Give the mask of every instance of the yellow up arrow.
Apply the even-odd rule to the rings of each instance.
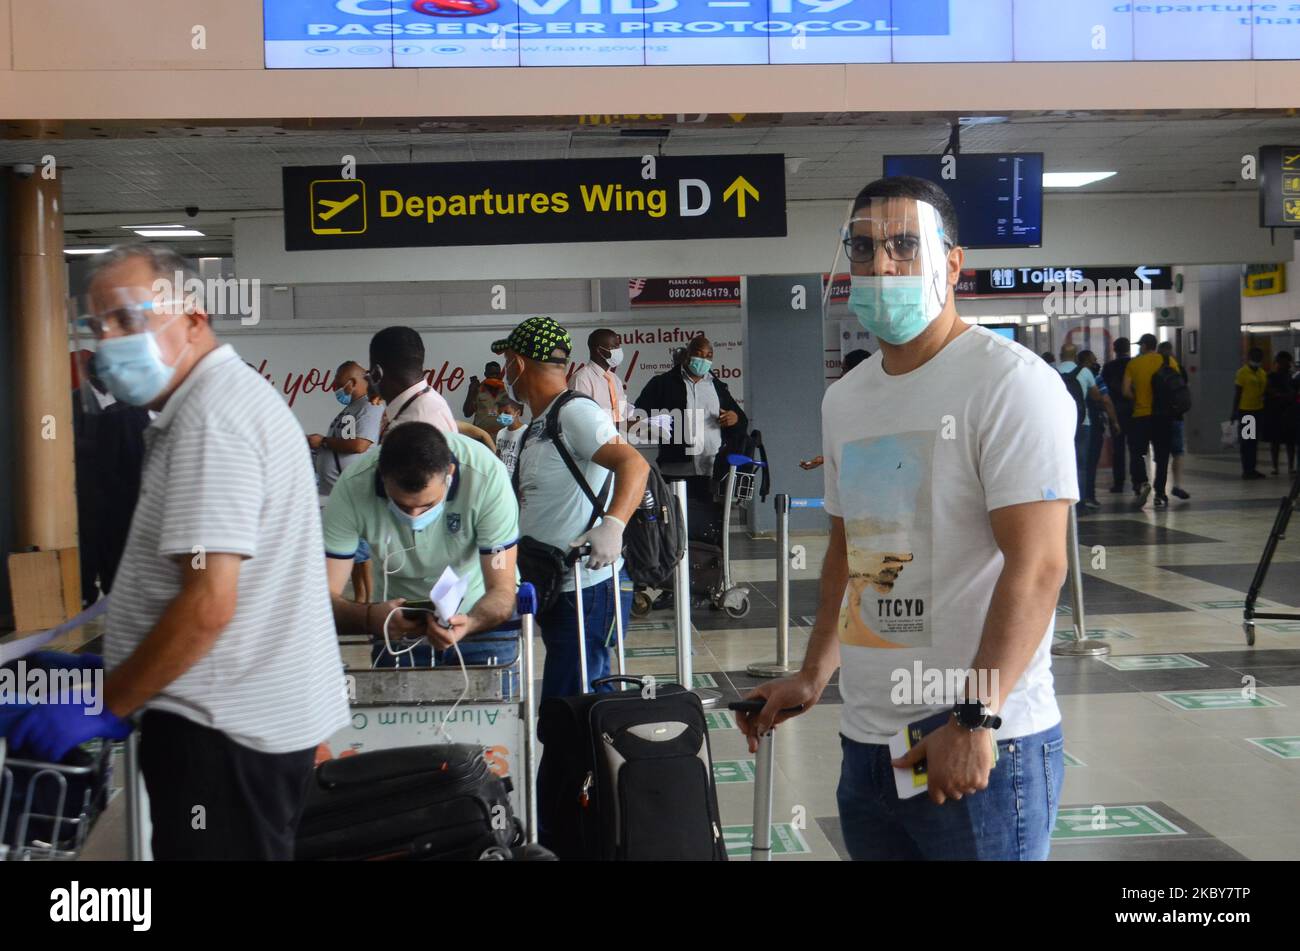
[[[741,175],[737,177],[723,193],[724,202],[735,196],[736,200],[736,210],[739,218],[746,217],[746,195],[757,201],[759,200],[759,191]]]

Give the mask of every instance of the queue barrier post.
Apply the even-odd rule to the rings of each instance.
[[[774,499],[777,518],[777,557],[776,570],[778,587],[776,661],[771,663],[756,663],[748,665],[747,672],[752,676],[764,678],[774,678],[788,675],[791,671],[789,660],[789,620],[790,616],[789,579],[790,557],[791,553],[789,535],[789,513],[792,498],[787,494],[777,494]]]
[[[536,786],[537,754],[536,728],[537,724],[537,706],[534,702],[535,667],[534,641],[538,604],[534,585],[525,581],[520,585],[517,595],[517,611],[521,620],[521,704],[523,708],[524,733],[523,740],[523,767],[525,823],[526,840],[528,844],[538,844],[538,806]]]
[[[691,600],[689,542],[686,551],[674,570],[674,602],[676,629],[676,671],[678,684],[696,694],[705,708],[714,706],[721,701],[721,692],[705,688],[693,688],[694,678],[692,648]],[[687,520],[687,483],[683,480],[672,480],[670,484],[678,504],[683,536],[689,539],[689,528]]]
[[[1108,655],[1111,651],[1109,644],[1099,639],[1088,639],[1087,634],[1083,590],[1083,580],[1079,549],[1077,517],[1075,506],[1070,504],[1067,527],[1067,548],[1072,605],[1073,639],[1055,642],[1050,650],[1054,656],[1087,656],[1098,657]]]

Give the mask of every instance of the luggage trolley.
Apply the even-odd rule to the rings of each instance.
[[[0,737],[0,860],[20,861],[43,860],[74,860],[79,856],[95,823],[107,805],[111,786],[111,770],[114,744],[107,740],[94,741],[89,751],[74,755],[76,763],[49,763],[6,757],[6,740]]]
[[[731,618],[744,618],[750,612],[749,587],[744,585],[733,585],[731,577],[730,554],[730,525],[733,505],[737,505],[743,510],[753,501],[757,468],[766,467],[767,463],[742,454],[735,453],[727,455],[728,471],[722,490],[723,511],[721,544],[722,550],[722,574],[720,580],[710,590],[709,595],[713,608],[724,610]]]
[[[466,666],[463,672],[459,663],[432,667],[346,668],[345,673],[352,717],[351,724],[332,736],[318,753],[317,761],[377,750],[449,742],[480,744],[491,771],[514,780],[511,795],[513,813],[523,819],[528,842],[536,842],[535,772],[536,768],[533,639],[537,598],[531,585],[523,584],[518,593],[516,611],[519,628],[519,649],[514,661]]]

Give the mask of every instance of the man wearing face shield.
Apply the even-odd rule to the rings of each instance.
[[[851,310],[880,343],[879,355],[827,390],[822,407],[826,510],[832,524],[814,627],[801,671],[753,692],[768,701],[762,712],[739,722],[751,744],[790,708],[814,706],[837,667],[844,701],[841,718],[843,760],[837,798],[844,837],[853,859],[1045,859],[1061,788],[1063,741],[1049,664],[1056,598],[1067,571],[1066,534],[1070,503],[1078,499],[1073,433],[1077,410],[1055,371],[1029,350],[958,317],[953,290],[964,262],[954,209],[940,188],[922,179],[882,178],[862,189],[842,235],[852,272]],[[899,799],[893,771],[925,761],[929,793]],[[915,738],[904,756],[891,755],[889,743],[904,734]]]
[[[93,737],[123,738],[131,729],[125,719],[142,710],[140,758],[150,805],[156,859],[289,859],[317,746],[349,722],[342,667],[328,596],[314,474],[302,431],[283,398],[228,345],[220,345],[201,304],[174,286],[176,276],[194,279],[182,258],[156,246],[134,245],[113,250],[95,261],[80,322],[94,337],[96,373],[117,401],[159,412],[146,431],[141,493],[106,615],[104,709],[95,711],[83,699],[38,707],[21,722],[12,739],[42,759],[58,760],[73,746]],[[206,823],[195,829],[194,805],[205,807]]]
[[[623,382],[614,371],[623,364],[624,356],[619,337],[614,331],[604,328],[593,331],[588,338],[588,362],[574,374],[570,382],[570,389],[592,399],[609,414],[616,427],[629,418],[630,414]]]

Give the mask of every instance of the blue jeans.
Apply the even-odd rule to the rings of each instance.
[[[1085,493],[1083,497],[1088,500],[1096,501],[1096,476],[1097,468],[1106,433],[1104,423],[1093,420],[1087,428],[1088,434],[1086,473],[1086,487],[1081,484],[1080,489]]]
[[[857,860],[1046,860],[1064,777],[1063,740],[1060,724],[1039,733],[999,742],[999,758],[985,790],[936,806],[925,793],[903,800],[898,799],[888,746],[857,743],[842,736],[843,762],[837,794],[842,832],[851,858]]]
[[[1086,491],[1089,446],[1089,426],[1079,426],[1076,431],[1074,442],[1075,448],[1077,485],[1079,493],[1079,501],[1089,498]]]
[[[546,650],[541,698],[573,696],[583,693],[580,677],[577,629],[577,609],[576,592],[562,592],[552,607],[538,616],[538,623]],[[610,579],[582,589],[588,677],[591,681],[611,675],[610,647],[614,642],[614,585]],[[625,574],[621,576],[619,608],[625,633],[631,609],[632,587]]]
[[[513,664],[519,656],[519,627],[517,621],[509,621],[499,628],[474,634],[459,642],[460,653],[466,666],[495,664],[500,665]],[[382,639],[372,642],[371,659],[375,669],[423,667],[460,667],[455,649],[445,649],[437,652],[436,665],[432,646],[426,641],[419,643],[412,651],[396,656],[388,652]],[[516,696],[519,686],[518,675],[512,670],[505,675],[505,693],[510,696]],[[399,650],[404,645],[394,644]]]

